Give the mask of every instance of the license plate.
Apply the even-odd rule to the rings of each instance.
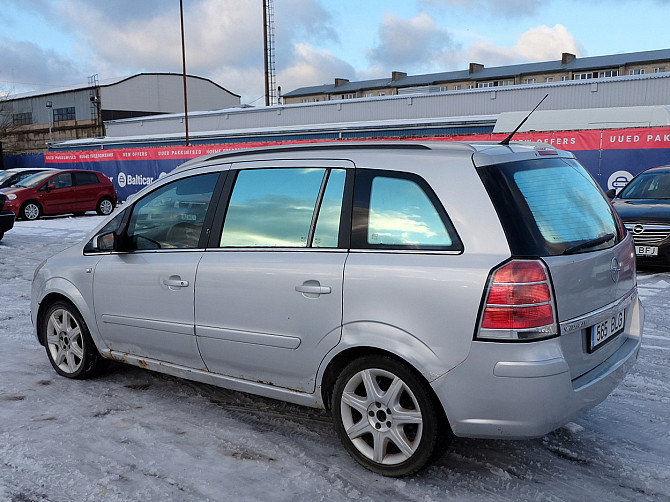
[[[593,352],[618,334],[623,331],[625,322],[625,311],[621,310],[613,315],[609,318],[591,327],[588,348],[589,353]]]
[[[635,247],[635,251],[637,256],[657,256],[658,254],[658,247],[652,246],[648,246],[638,245],[636,246]]]

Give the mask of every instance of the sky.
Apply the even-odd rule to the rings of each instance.
[[[403,71],[410,75],[466,69],[471,61],[488,67],[559,59],[564,51],[583,57],[670,48],[667,20],[670,16],[670,0],[321,0],[274,0],[274,20],[276,81],[284,93],[301,87],[332,83],[336,77],[359,80],[388,77],[392,71]],[[125,77],[142,72],[182,72],[179,0],[0,0],[0,95],[86,84],[90,75],[97,75],[100,81]],[[183,0],[187,73],[210,79],[239,96],[244,104],[263,106],[264,86],[262,0]]]

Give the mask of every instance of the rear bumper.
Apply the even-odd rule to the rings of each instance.
[[[644,311],[636,297],[624,333],[620,335],[620,345],[609,357],[583,375],[573,378],[561,348],[560,338],[525,344],[511,343],[473,342],[470,354],[462,364],[433,382],[432,386],[443,405],[454,434],[461,437],[523,439],[542,436],[563,425],[575,417],[602,402],[623,379],[637,359],[641,340]]]

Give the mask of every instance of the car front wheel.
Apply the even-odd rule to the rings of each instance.
[[[27,220],[34,220],[38,219],[41,215],[41,207],[36,202],[30,201],[23,205],[20,211],[22,217]]]
[[[79,379],[84,379],[92,377],[104,368],[106,361],[101,357],[94,344],[89,331],[83,319],[77,310],[68,302],[59,301],[51,305],[44,315],[40,333],[44,341],[48,358],[57,373],[68,378]]]
[[[336,382],[333,393],[333,414],[336,430],[345,447],[358,462],[374,472],[387,476],[404,476],[420,470],[433,456],[441,453],[446,445],[448,425],[441,423],[441,416],[426,383],[406,364],[384,356],[367,356],[353,361],[343,371]]]

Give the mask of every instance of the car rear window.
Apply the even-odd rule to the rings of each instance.
[[[576,160],[555,158],[523,161],[480,167],[478,171],[499,215],[513,254],[521,256],[550,256],[606,248],[615,245],[622,238],[612,207],[588,172]]]

